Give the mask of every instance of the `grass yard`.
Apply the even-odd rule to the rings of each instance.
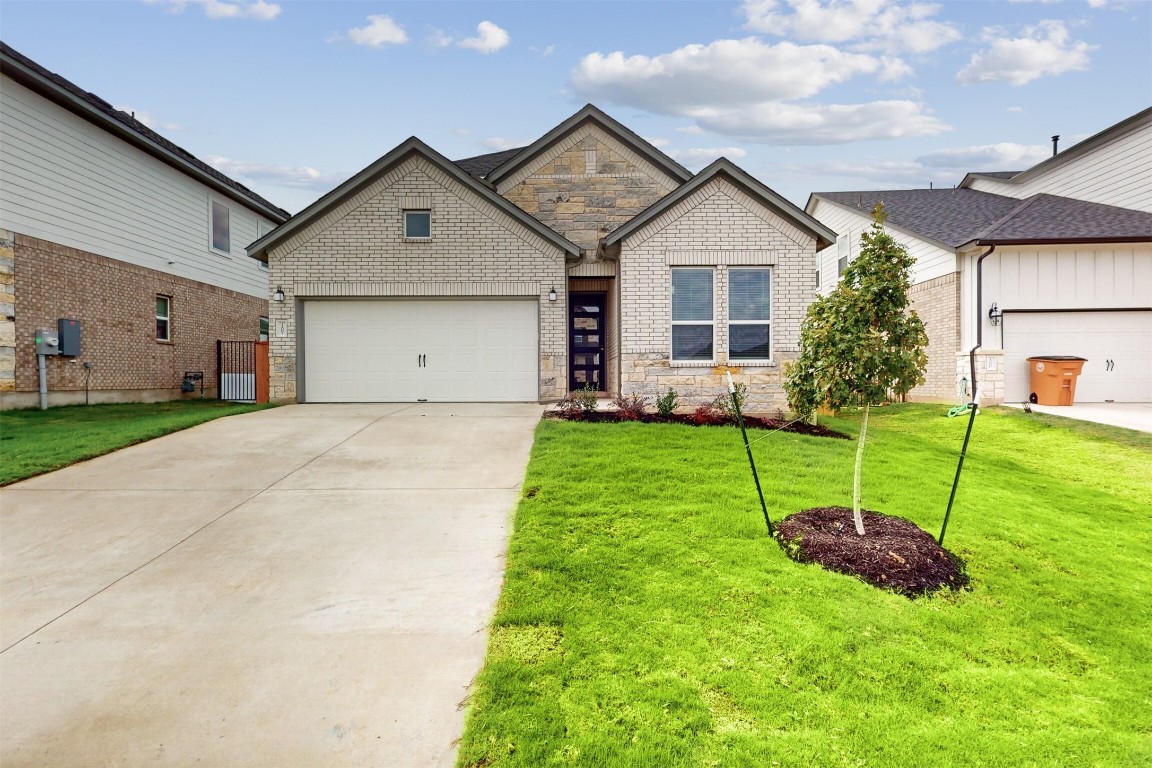
[[[458,765],[474,768],[566,766],[654,767],[689,766],[1128,766],[1152,764],[1152,436],[1002,409],[985,409],[978,417],[945,546],[966,559],[974,588],[913,601],[787,558],[766,532],[737,428],[541,422],[526,477],[486,662],[471,699]],[[864,474],[864,507],[909,518],[938,535],[967,418],[945,419],[942,406],[908,405],[873,409]],[[855,442],[775,433],[753,445],[773,521],[806,507],[850,503]],[[847,416],[826,423],[854,435],[859,422]]]
[[[270,406],[195,399],[153,403],[136,403],[82,406],[68,406],[39,410],[4,411],[0,416],[0,486],[38,475],[218,418],[265,408]]]

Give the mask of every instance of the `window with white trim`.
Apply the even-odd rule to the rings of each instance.
[[[163,295],[156,295],[156,339],[159,341],[171,341],[171,297]]]
[[[215,201],[210,201],[210,213],[211,245],[212,249],[226,253],[230,253],[230,210],[227,206]]]
[[[729,268],[728,274],[728,356],[730,361],[771,360],[771,270],[767,268]]]
[[[712,361],[714,357],[714,330],[713,297],[714,270],[710,268],[672,268],[671,273],[671,355],[673,361]]]
[[[404,239],[426,240],[431,238],[431,214],[430,210],[406,210],[403,212],[404,220]]]
[[[837,267],[837,277],[841,276],[846,269],[849,261],[850,253],[850,244],[849,233],[846,233],[837,239],[838,256]]]

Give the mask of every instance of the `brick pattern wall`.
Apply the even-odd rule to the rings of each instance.
[[[625,240],[620,257],[622,320],[621,372],[623,394],[639,394],[653,398],[671,387],[677,390],[683,405],[703,405],[726,391],[725,372],[731,371],[736,382],[747,384],[750,410],[771,411],[787,408],[781,382],[783,364],[797,356],[801,321],[816,289],[813,263],[817,241],[767,209],[723,178],[716,179]],[[727,365],[727,270],[730,266],[772,266],[772,302],[771,333],[773,356],[770,366]],[[710,266],[714,268],[715,363],[711,364],[670,364],[671,267],[677,265]]]
[[[959,310],[960,292],[959,273],[952,273],[944,276],[913,285],[909,294],[911,306],[923,321],[928,339],[928,363],[924,384],[913,389],[909,394],[909,399],[916,401],[939,402],[958,402],[963,398],[958,389],[958,379],[955,359],[960,342]]]
[[[512,176],[511,186],[501,183],[500,193],[511,202],[586,251],[593,253],[600,239],[631,219],[679,185],[673,180],[594,126],[585,126],[542,154],[528,169]]]
[[[185,370],[204,370],[206,382],[215,385],[216,339],[255,339],[259,331],[259,318],[267,312],[267,301],[16,233],[14,240],[15,286],[19,301],[15,319],[15,392],[38,392],[38,364],[33,341],[36,328],[56,329],[58,318],[77,318],[82,324],[81,355],[72,364],[67,357],[50,358],[47,362],[49,392],[54,393],[83,391],[85,382],[84,360],[94,363],[89,388],[98,395],[118,394],[115,399],[132,400],[134,393],[148,392],[146,399],[157,399],[157,389],[176,398]],[[155,337],[155,295],[171,296],[171,343],[158,342]],[[11,398],[10,405],[32,405],[26,398]]]
[[[12,232],[0,229],[0,392],[10,392],[15,390],[16,384],[15,372],[16,368],[15,285],[15,237]]]
[[[287,299],[271,306],[271,398],[283,403],[296,400],[298,375],[296,300],[316,296],[539,296],[540,305],[540,399],[549,400],[563,397],[567,382],[566,352],[565,253],[423,158],[413,156],[273,250],[269,259],[271,286],[281,285]],[[403,209],[423,206],[431,210],[432,238],[424,242],[404,239]],[[554,286],[561,295],[557,302],[548,302],[548,293]]]

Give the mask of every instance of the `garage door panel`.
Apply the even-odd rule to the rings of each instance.
[[[311,402],[514,401],[538,400],[538,302],[534,300],[360,300],[356,301],[307,301],[304,305],[304,397]]]
[[[1006,313],[1003,320],[1005,376],[1005,401],[1019,402],[1027,399],[1031,390],[1027,357],[1049,355],[1074,355],[1087,359],[1077,383],[1076,402],[1152,402],[1152,311],[1101,311],[1097,312]]]

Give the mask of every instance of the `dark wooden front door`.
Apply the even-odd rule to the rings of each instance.
[[[606,324],[604,314],[606,294],[602,293],[572,293],[570,297],[570,351],[571,359],[569,385],[570,392],[581,389],[590,383],[599,391],[605,391],[605,340]]]

